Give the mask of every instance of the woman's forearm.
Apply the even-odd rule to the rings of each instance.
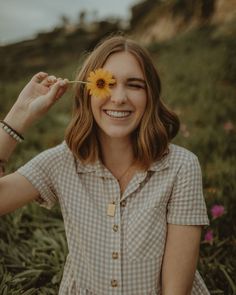
[[[168,224],[168,230],[164,256],[162,266],[162,278],[161,282],[162,288],[162,295],[190,295],[192,288],[198,260],[200,240],[201,234],[201,227],[192,225],[188,226],[171,224]]]
[[[0,160],[4,161],[8,161],[12,153],[16,147],[18,143],[15,139],[11,136],[2,128],[3,124],[1,122],[0,131]],[[26,121],[24,118],[23,113],[21,116],[19,113],[16,109],[12,108],[12,109],[4,119],[4,123],[5,122],[15,130],[22,135],[26,130],[26,125],[27,127]]]

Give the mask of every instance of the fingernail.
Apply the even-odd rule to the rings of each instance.
[[[48,81],[53,82],[57,79],[54,77],[48,77]]]

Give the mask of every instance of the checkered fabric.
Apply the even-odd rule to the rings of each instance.
[[[72,154],[64,140],[60,145],[44,151],[20,168],[18,172],[26,177],[40,193],[40,197],[37,201],[40,205],[49,209],[59,200],[64,221],[69,253],[65,263],[63,276],[58,295],[161,295],[160,281],[161,267],[167,231],[167,223],[183,225],[209,225],[209,221],[202,191],[202,178],[201,171],[197,157],[191,152],[184,148],[173,144],[169,145],[169,154],[165,155],[160,161],[154,162],[148,171],[140,171],[135,174],[121,197],[118,182],[108,169],[99,161],[93,164],[83,165]],[[191,295],[210,295],[198,271],[196,271],[193,287]],[[113,201],[117,204],[114,216],[107,216],[107,205]]]

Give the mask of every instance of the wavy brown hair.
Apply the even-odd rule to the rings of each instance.
[[[161,84],[159,76],[148,52],[134,41],[123,36],[112,36],[99,43],[85,61],[79,73],[76,78],[78,80],[86,81],[90,72],[104,65],[109,56],[116,53],[125,51],[131,53],[137,60],[143,72],[146,83],[147,99],[146,110],[139,125],[136,130],[132,133],[131,138],[133,146],[134,155],[140,167],[146,169],[155,161],[161,158],[168,150],[168,143],[174,138],[178,132],[180,123],[178,116],[165,105],[160,97],[161,91]],[[74,156],[80,160],[83,164],[94,163],[99,157],[101,160],[101,151],[98,137],[97,136],[97,127],[91,109],[90,96],[86,88],[83,84],[77,84],[75,91],[75,98],[72,118],[66,131],[65,138],[67,144]]]

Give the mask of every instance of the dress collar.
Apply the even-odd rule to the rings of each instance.
[[[94,173],[98,176],[101,177],[110,178],[114,178],[114,177],[110,171],[104,166],[100,160],[96,160],[93,164],[82,164],[77,158],[76,161],[76,167],[77,173],[81,174],[88,173]]]
[[[172,148],[172,144],[170,144],[167,151],[164,153],[161,159],[155,162],[149,167],[148,171],[160,171],[165,169],[169,167],[169,161]]]
[[[114,177],[110,171],[104,166],[100,160],[96,160],[93,164],[82,164],[77,158],[75,161],[76,165],[76,169],[77,173],[83,174],[86,173],[96,173],[97,176],[108,178],[114,178]],[[155,162],[149,167],[148,171],[160,171],[165,169],[169,167],[169,161],[171,150],[171,144],[167,152],[165,153],[161,159]]]

